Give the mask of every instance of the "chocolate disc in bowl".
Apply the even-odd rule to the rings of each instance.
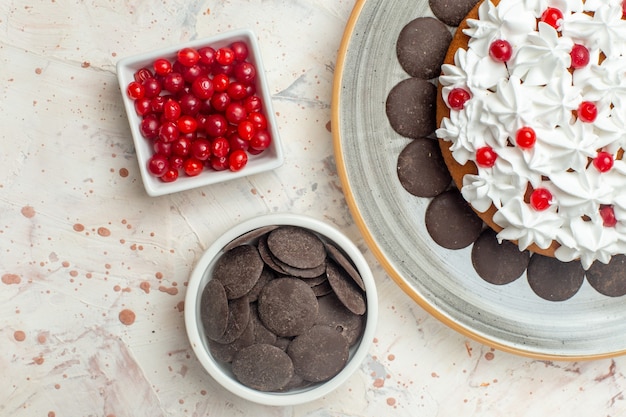
[[[243,384],[254,389],[264,392],[282,390],[291,380],[294,373],[294,369],[292,361],[288,355],[281,349],[268,344],[254,344],[238,352],[232,362],[232,371],[236,378]]]
[[[267,246],[272,255],[281,262],[295,268],[304,269],[310,269],[318,267],[323,264],[326,258],[326,251],[323,242],[313,233],[304,228],[293,226],[283,226],[271,232],[270,232],[267,238]]]
[[[210,280],[204,288],[201,299],[200,314],[204,329],[208,338],[214,340],[220,339],[226,331],[228,325],[229,313],[228,299],[224,288],[220,281],[216,280]]]
[[[229,299],[234,299],[242,297],[251,290],[260,277],[263,270],[264,264],[262,259],[256,247],[251,245],[240,245],[224,253],[218,260],[215,265],[213,272],[213,279],[219,280],[223,284]]]

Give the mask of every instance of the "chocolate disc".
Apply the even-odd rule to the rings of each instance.
[[[425,215],[425,220],[427,229],[430,235],[436,243],[445,248],[452,249],[459,249],[464,248],[475,242],[482,230],[482,221],[463,198],[460,192],[456,189],[452,189],[437,196],[431,201],[427,208]]]
[[[402,67],[409,75],[426,80],[439,76],[444,59],[452,38],[452,35],[444,23],[432,17],[418,17],[407,24],[403,27],[398,37],[396,45],[396,50],[398,61]]]
[[[332,244],[328,242],[325,243],[328,254],[355,282],[364,292],[365,290],[365,285],[361,276],[352,263],[341,250]]]
[[[237,246],[244,244],[250,244],[250,242],[255,240],[264,235],[277,228],[279,226],[273,225],[269,225],[258,228],[248,232],[234,239],[226,245],[223,249],[225,252]]]
[[[587,280],[595,290],[604,295],[612,297],[617,297],[626,295],[626,256],[622,255],[614,255],[608,264],[604,264],[598,261],[594,262],[586,272]]]
[[[316,382],[326,381],[340,372],[348,361],[349,353],[349,349],[347,339],[335,330],[325,326],[315,326],[305,333],[295,338],[288,347],[287,352],[293,362],[294,368],[294,372],[302,377],[307,381]]]
[[[258,250],[261,257],[267,266],[278,273],[283,275],[287,275],[287,272],[283,270],[281,266],[277,263],[275,258],[271,253],[267,245],[267,235],[260,237],[257,246]]]
[[[454,27],[458,26],[470,11],[478,2],[478,0],[429,0],[430,7],[434,15],[444,23]]]
[[[350,276],[332,260],[328,260],[327,265],[327,273],[328,281],[334,292],[338,298],[348,310],[355,314],[360,315],[364,314],[366,310],[366,306],[365,297],[362,291]]]
[[[516,280],[523,274],[527,267],[530,259],[530,253],[527,251],[520,251],[518,246],[509,241],[498,242],[495,231],[491,229],[485,229],[473,245],[471,256],[473,266],[479,276],[489,283],[497,285],[502,285],[510,283]]]
[[[266,344],[255,344],[239,351],[233,360],[232,365],[232,371],[236,378],[243,384],[251,388],[261,391],[275,391],[283,389],[292,379],[294,372],[294,367],[291,359],[284,351],[274,346]]]
[[[244,332],[236,339],[232,343],[222,344],[212,340],[208,339],[209,348],[212,355],[219,361],[226,363],[231,363],[237,352],[255,343],[254,325],[251,319],[249,320]]]
[[[242,298],[232,300],[228,302],[229,307],[228,324],[225,332],[220,338],[214,339],[219,343],[226,344],[234,342],[237,339],[243,334],[249,321],[250,309],[247,297],[240,297]]]
[[[308,269],[315,268],[323,264],[326,257],[326,251],[323,243],[318,236],[304,228],[293,226],[283,226],[269,233],[267,240],[267,245],[272,255],[280,261],[295,268],[304,269]]]
[[[440,194],[447,189],[451,182],[451,176],[444,161],[438,142],[435,140],[427,138],[418,138],[413,140],[403,149],[399,155],[397,165],[397,172],[398,178],[402,186],[411,194],[420,197],[434,197]]]
[[[267,328],[278,336],[295,336],[304,332],[314,324],[318,313],[318,302],[313,290],[302,280],[295,278],[277,278],[265,285],[258,298],[258,304],[259,316]]]
[[[576,261],[570,262],[562,262],[555,258],[534,254],[530,260],[527,271],[527,276],[529,284],[533,291],[541,298],[551,301],[564,301],[570,298],[576,294],[580,288],[584,280],[585,272],[580,262]]]
[[[225,290],[220,281],[210,279],[204,289],[201,298],[200,315],[207,338],[215,340],[220,339],[226,331],[228,323],[229,314],[228,301]]]
[[[346,338],[351,347],[359,338],[363,330],[365,320],[363,315],[357,315],[348,310],[334,293],[329,294],[318,298],[319,308],[319,312],[316,325],[323,325],[335,330]]]
[[[237,246],[223,254],[216,263],[213,272],[213,279],[217,279],[223,284],[229,299],[235,299],[243,296],[250,291],[260,277],[264,264],[262,259],[256,247],[251,245]]]
[[[400,82],[392,88],[387,97],[386,104],[386,113],[389,122],[394,131],[403,136],[409,138],[418,138],[425,137],[433,133],[436,127],[436,101],[437,89],[432,83],[418,78],[409,78]]]
[[[247,294],[248,300],[251,303],[257,301],[258,296],[265,285],[271,280],[275,278],[275,274],[272,270],[268,268],[264,268],[262,272],[260,277],[252,288]]]

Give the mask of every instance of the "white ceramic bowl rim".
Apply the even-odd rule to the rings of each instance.
[[[329,393],[341,385],[360,367],[366,356],[373,340],[377,322],[378,310],[377,294],[374,280],[367,262],[355,244],[342,233],[333,227],[321,221],[302,215],[287,213],[263,215],[240,223],[223,234],[207,249],[198,261],[191,274],[185,299],[185,323],[189,340],[198,359],[211,376],[229,391],[245,399],[264,405],[283,406],[299,404],[315,400]],[[337,375],[328,381],[310,388],[282,393],[267,393],[248,388],[223,372],[218,363],[207,351],[205,342],[199,328],[199,300],[204,283],[208,280],[206,273],[214,259],[222,250],[224,246],[237,237],[251,230],[268,225],[289,225],[307,228],[331,240],[344,250],[352,260],[363,279],[366,291],[367,315],[366,324],[360,342],[356,346],[345,368]]]

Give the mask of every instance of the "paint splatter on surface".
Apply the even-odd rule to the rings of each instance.
[[[135,321],[136,317],[135,312],[129,309],[123,309],[119,314],[118,316],[121,323],[127,326],[128,326],[132,325]]]

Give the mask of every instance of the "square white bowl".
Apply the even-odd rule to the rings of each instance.
[[[147,194],[151,196],[159,196],[222,182],[273,170],[281,166],[284,161],[283,151],[274,112],[272,106],[271,97],[257,40],[253,32],[248,29],[241,29],[222,33],[214,36],[187,42],[121,59],[116,66],[118,80],[129,123],[143,183]],[[133,101],[127,96],[126,91],[128,84],[134,80],[134,73],[138,70],[145,67],[151,68],[153,61],[158,58],[165,58],[173,61],[176,54],[182,48],[189,47],[198,49],[205,46],[209,46],[215,49],[229,45],[237,41],[245,42],[249,50],[248,60],[256,67],[257,71],[255,83],[256,93],[263,101],[263,113],[267,120],[269,132],[272,138],[271,146],[258,155],[248,155],[249,159],[247,165],[239,171],[217,171],[205,168],[200,175],[192,177],[182,175],[175,181],[167,183],[152,175],[147,168],[147,162],[153,154],[152,142],[142,136],[140,129],[141,117],[136,113]]]
[[[378,297],[374,278],[367,262],[359,249],[352,241],[336,228],[326,223],[307,216],[289,213],[275,213],[252,218],[236,225],[215,240],[197,262],[190,276],[185,299],[185,325],[191,346],[201,364],[216,381],[232,393],[246,400],[260,404],[275,406],[291,406],[316,400],[333,391],[346,382],[361,366],[366,357],[373,342],[378,318]],[[336,375],[329,380],[306,387],[283,392],[263,392],[245,386],[236,379],[229,365],[219,361],[211,354],[201,317],[201,302],[203,289],[211,278],[216,261],[224,253],[224,249],[231,241],[256,229],[276,225],[296,226],[312,231],[342,250],[356,268],[363,281],[365,288],[366,308],[364,329],[359,339],[350,349],[350,355],[345,367]]]

